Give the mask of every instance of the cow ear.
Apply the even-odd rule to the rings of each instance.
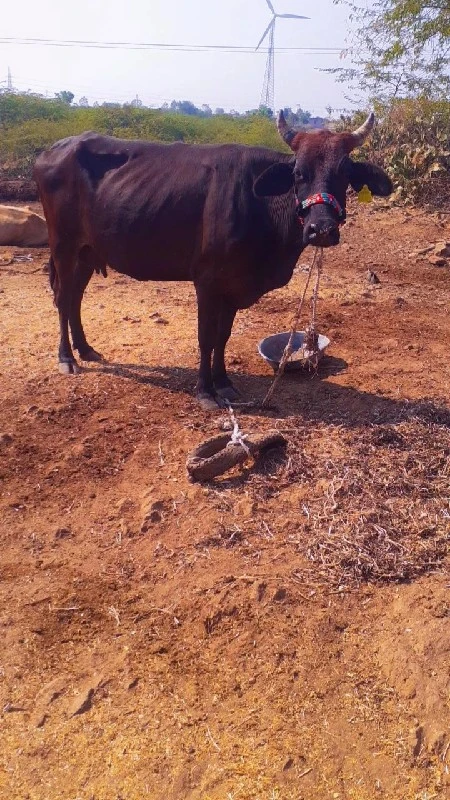
[[[294,183],[293,166],[287,163],[281,163],[274,164],[264,171],[256,180],[254,184],[254,192],[257,197],[272,196],[276,196],[285,194],[293,187]]]
[[[386,172],[377,166],[368,162],[351,161],[350,182],[353,189],[358,192],[362,189],[364,185],[367,185],[372,194],[379,196],[387,196],[391,194],[393,190],[393,184]]]

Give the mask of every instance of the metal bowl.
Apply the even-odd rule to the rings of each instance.
[[[290,338],[290,332],[273,334],[261,340],[258,344],[258,350],[263,359],[277,372],[285,348]],[[299,331],[294,334],[293,343],[293,351],[285,366],[285,371],[296,371],[312,365],[310,359],[303,358],[302,348],[305,337],[305,331]],[[319,359],[323,356],[331,341],[325,336],[318,334]]]

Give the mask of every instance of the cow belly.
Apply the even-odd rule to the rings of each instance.
[[[175,281],[192,280],[192,269],[194,243],[187,237],[176,239],[175,235],[169,236],[162,236],[149,231],[148,236],[118,236],[105,234],[91,239],[90,245],[103,263],[107,263],[111,268],[118,272],[140,281],[154,280]]]
[[[174,281],[192,280],[192,264],[198,257],[196,226],[185,220],[180,221],[175,218],[165,219],[163,213],[152,218],[138,215],[137,220],[128,220],[121,209],[117,215],[112,214],[104,220],[95,215],[96,224],[89,237],[92,248],[112,269],[140,281],[155,280]]]
[[[128,276],[139,281],[187,281],[192,279],[190,268],[187,264],[178,262],[176,263],[169,263],[163,260],[157,261],[154,257],[150,256],[146,259],[133,259],[127,260],[117,259],[112,255],[106,262],[110,268],[117,272]]]

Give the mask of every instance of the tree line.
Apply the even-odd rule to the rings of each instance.
[[[86,96],[79,97],[78,102],[74,102],[75,96],[72,91],[65,90],[55,93],[54,98],[47,98],[41,94],[30,92],[20,92],[0,88],[0,125],[7,125],[28,118],[60,118],[65,108],[84,108],[125,109],[129,108],[142,109],[148,108],[137,95],[130,102],[105,101],[101,103],[95,101],[91,104]],[[263,105],[241,112],[234,109],[227,111],[221,107],[211,108],[209,104],[196,105],[190,100],[174,100],[169,103],[165,102],[160,107],[152,110],[170,113],[203,118],[210,118],[214,116],[247,117],[258,116],[273,120],[274,115],[272,109]],[[314,117],[310,112],[298,106],[295,110],[287,106],[283,112],[291,125],[319,127],[325,125],[326,119],[322,117]]]

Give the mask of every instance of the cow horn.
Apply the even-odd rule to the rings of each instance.
[[[279,133],[282,138],[291,148],[292,142],[298,132],[288,126],[283,112],[284,111],[280,110],[277,121],[277,126]]]
[[[355,147],[362,145],[371,132],[374,126],[375,122],[375,116],[373,112],[371,112],[365,122],[357,129],[351,134],[353,138]]]

